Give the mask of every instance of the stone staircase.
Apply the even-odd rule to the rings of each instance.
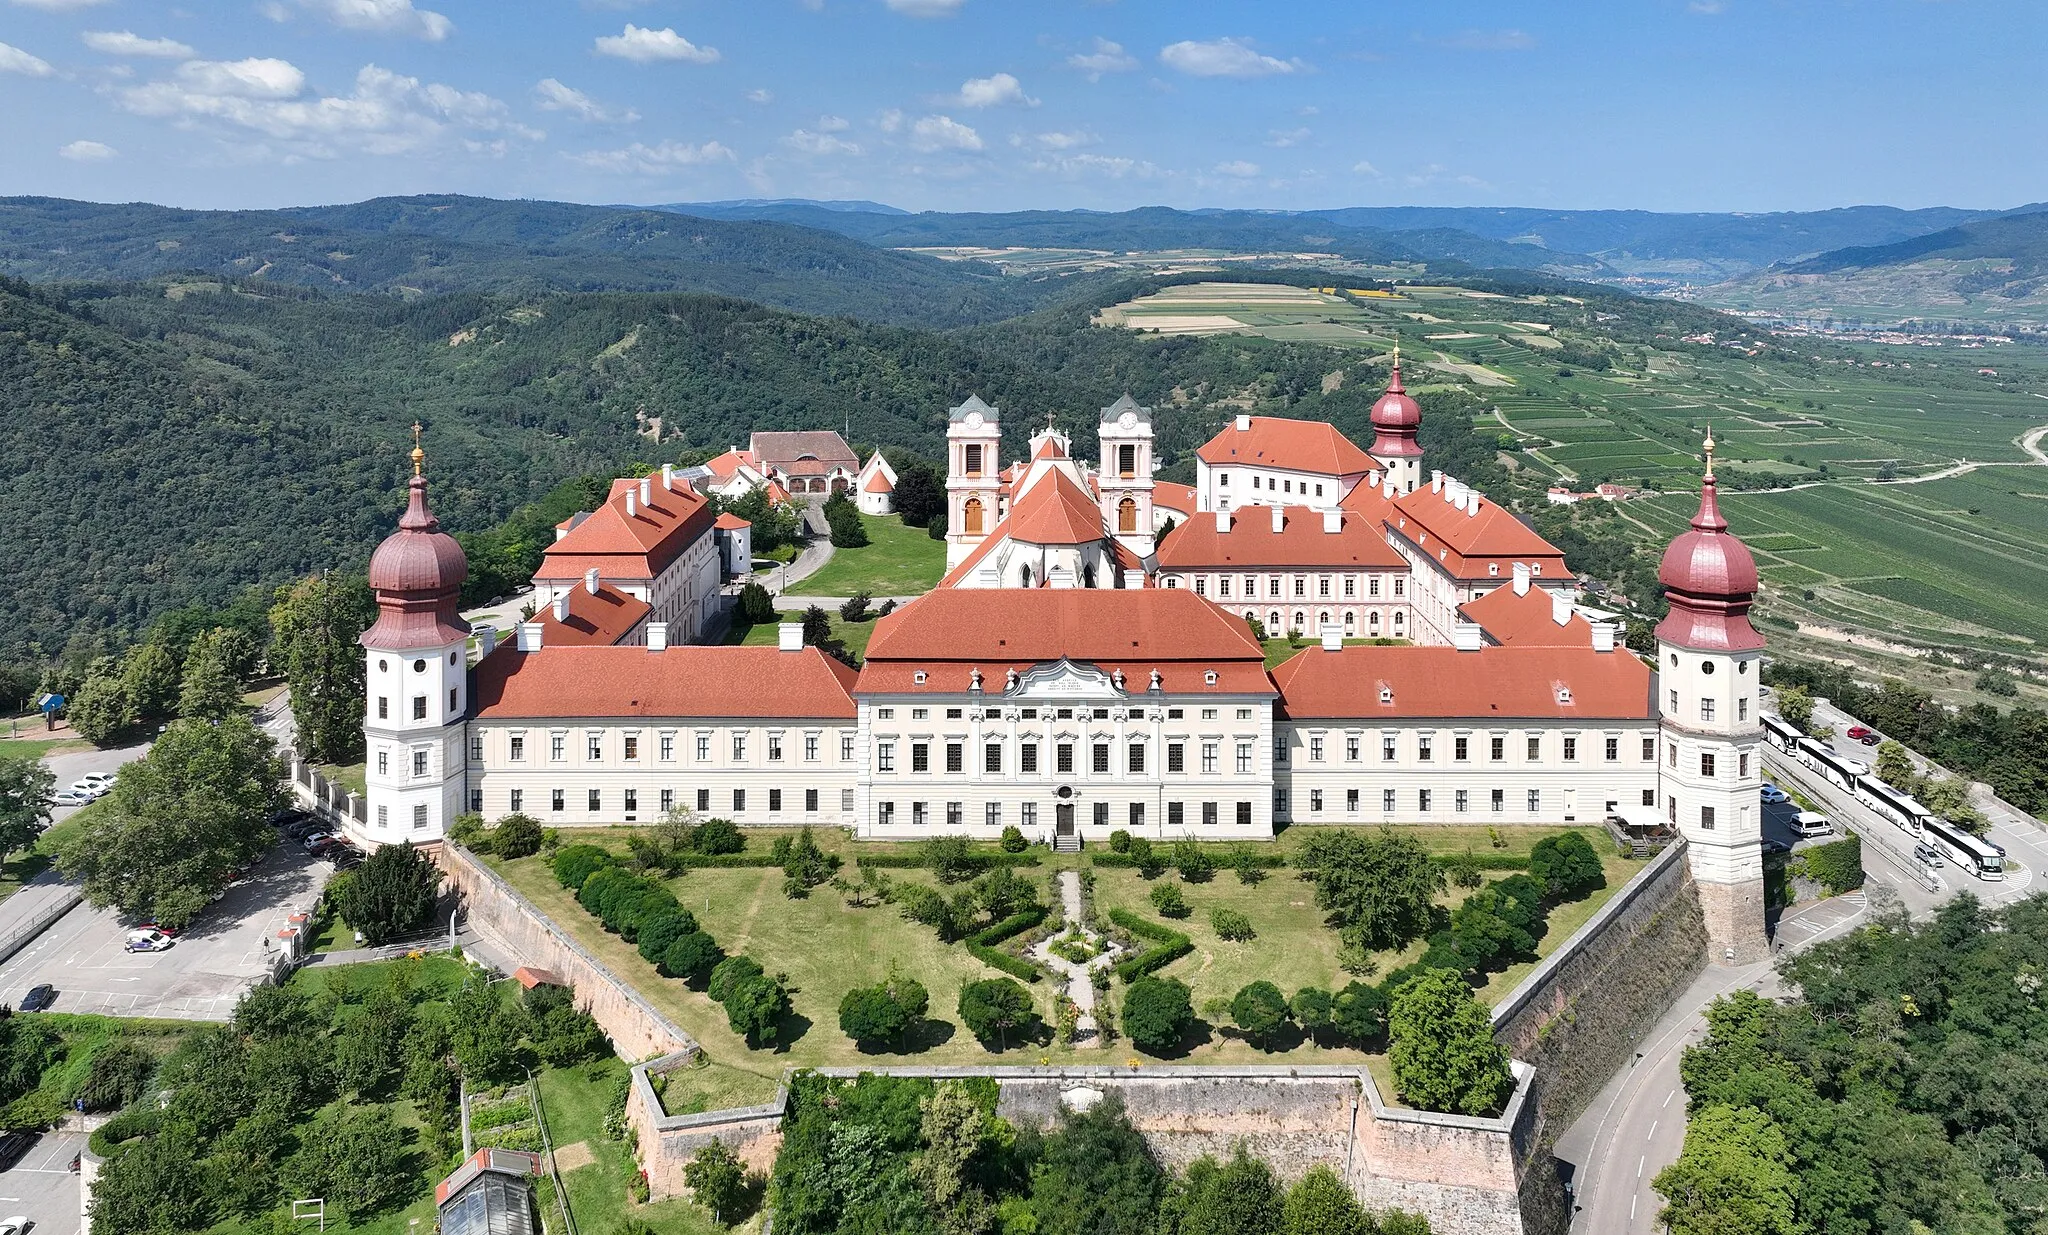
[[[1079,853],[1082,848],[1082,841],[1078,834],[1070,835],[1056,835],[1053,844],[1054,851],[1060,853]]]

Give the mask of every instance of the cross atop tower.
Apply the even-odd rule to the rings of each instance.
[[[421,476],[424,457],[424,453],[421,444],[422,425],[416,420],[411,427],[414,440],[414,445],[410,455],[414,468],[415,476]]]

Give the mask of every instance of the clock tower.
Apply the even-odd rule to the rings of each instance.
[[[1001,519],[999,453],[1001,434],[998,410],[972,394],[961,404],[949,410],[947,498],[948,514],[946,533],[948,570],[968,556]]]
[[[1101,456],[1098,478],[1099,498],[1106,529],[1117,542],[1140,557],[1149,560],[1154,554],[1153,490],[1154,438],[1151,409],[1138,404],[1126,393],[1103,411],[1098,428]]]

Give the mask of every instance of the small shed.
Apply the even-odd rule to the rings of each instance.
[[[475,1153],[436,1187],[436,1197],[441,1235],[536,1235],[542,1228],[535,1218],[532,1178],[541,1168],[538,1154],[487,1147]]]

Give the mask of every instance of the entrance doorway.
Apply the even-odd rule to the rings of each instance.
[[[1070,838],[1076,834],[1075,815],[1075,806],[1071,803],[1060,803],[1056,805],[1056,817],[1055,830],[1056,838]]]

